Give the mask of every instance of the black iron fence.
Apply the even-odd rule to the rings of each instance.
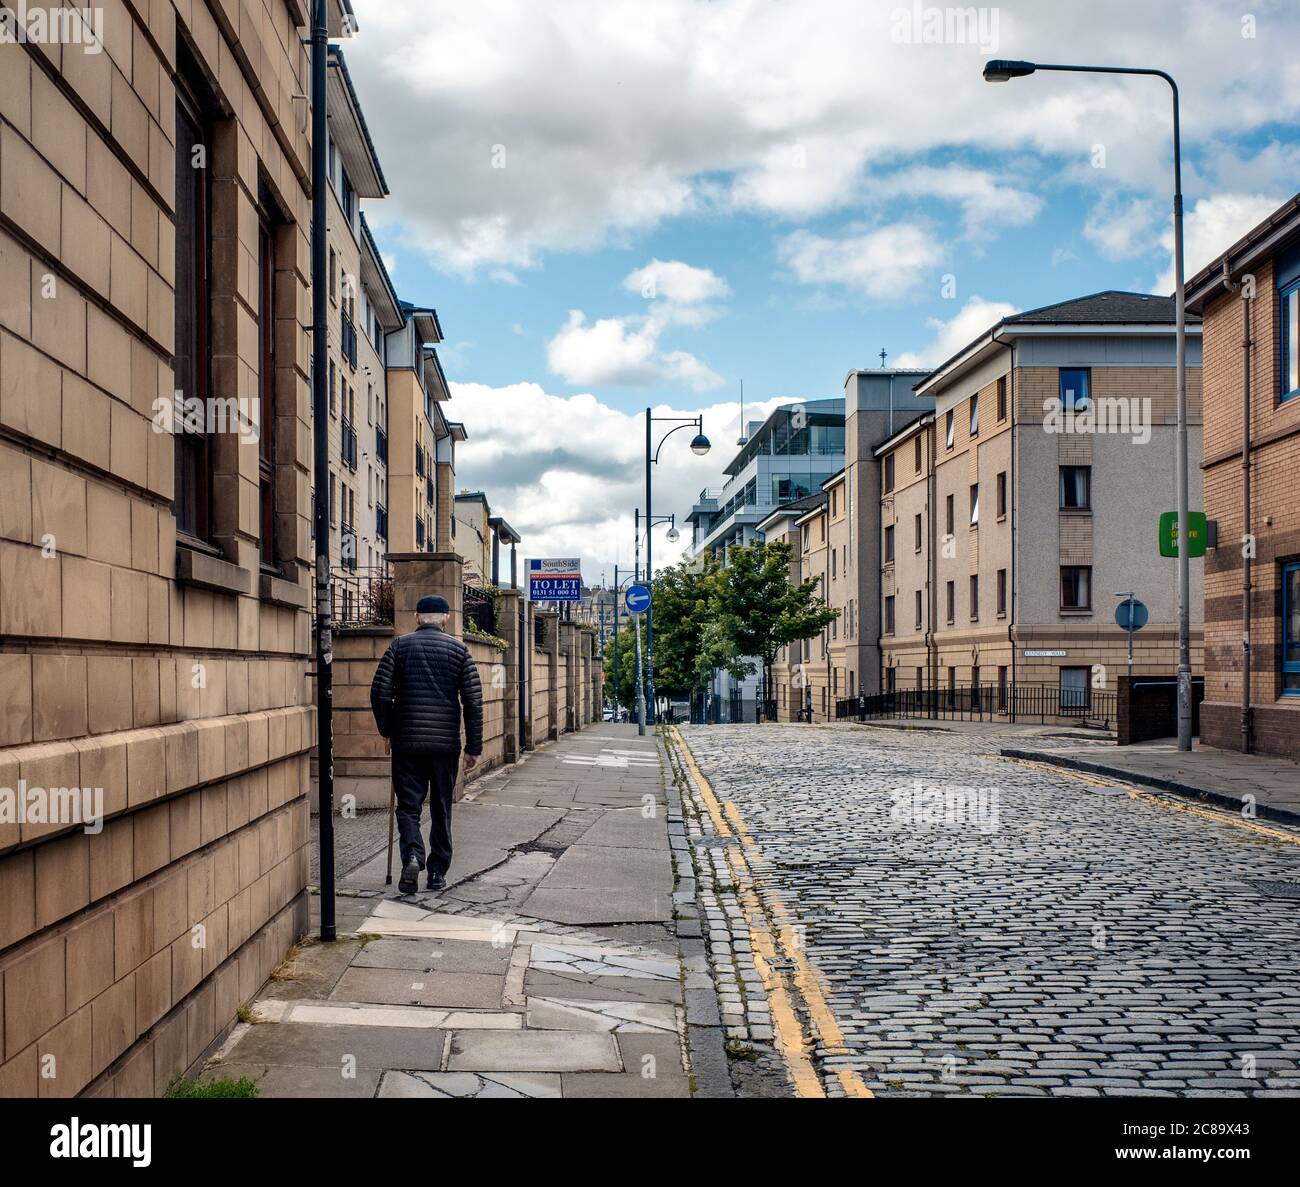
[[[544,650],[547,646],[547,635],[546,620],[539,616],[535,616],[533,620],[534,642],[536,648]]]
[[[463,615],[466,632],[470,631],[471,622],[481,632],[487,634],[496,634],[496,613],[494,592],[490,589],[465,585],[463,589]]]
[[[1098,728],[1112,728],[1117,720],[1117,692],[1090,688],[1067,688],[1051,684],[1010,683],[1003,685],[986,685],[929,689],[899,690],[836,700],[836,720],[861,720],[884,718],[1019,722],[1029,724],[1075,723]]]
[[[387,566],[368,566],[346,570],[334,569],[331,590],[332,615],[335,626],[341,628],[392,625],[394,621],[393,609],[394,605],[392,578]]]

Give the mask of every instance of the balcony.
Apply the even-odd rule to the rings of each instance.
[[[357,365],[357,332],[354,324],[348,313],[344,309],[341,313],[341,351],[351,367],[355,369]]]
[[[417,444],[415,448],[415,472],[418,477],[424,477],[426,472],[425,453],[422,447]]]
[[[343,463],[351,470],[355,472],[357,470],[358,444],[357,432],[351,421],[345,417],[342,421],[341,436],[342,434],[341,454]]]
[[[388,541],[388,513],[386,508],[382,505],[377,505],[376,510],[376,533],[379,538],[385,541]]]
[[[430,476],[426,480],[426,500],[429,505],[435,504],[435,493],[434,482]]]
[[[376,426],[376,456],[379,462],[386,465],[388,461],[388,438],[384,429],[380,426]]]

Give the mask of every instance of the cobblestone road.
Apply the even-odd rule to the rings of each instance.
[[[758,897],[771,916],[791,923],[833,1016],[832,1026],[809,1025],[811,1064],[827,1093],[836,1094],[854,1073],[876,1094],[1186,1095],[1300,1095],[1300,901],[1278,895],[1300,890],[1300,831],[1249,822],[1172,797],[1000,759],[991,736],[774,725],[686,727],[680,731],[727,817],[744,823]],[[767,1039],[771,1017],[753,985],[752,968],[742,984],[758,1014],[730,1017],[736,1036]],[[727,963],[737,954],[724,942],[740,911],[705,895],[712,940]],[[703,813],[694,839],[698,867],[721,851]]]

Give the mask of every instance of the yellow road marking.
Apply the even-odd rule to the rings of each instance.
[[[1032,760],[1012,758],[1005,760],[1053,774],[1064,775],[1096,786],[1126,791],[1129,800],[1138,800],[1170,810],[1186,813],[1210,821],[1223,824],[1292,844],[1300,845],[1300,835],[1243,818],[1225,809],[1215,809],[1169,799],[1161,795],[1124,783],[1120,783],[1070,768]]]
[[[711,786],[699,768],[679,731],[673,730],[678,749],[696,783],[714,826],[722,836],[738,836],[742,850],[729,849],[726,859],[738,880],[756,967],[771,1002],[774,1032],[799,1096],[825,1097],[825,1091],[807,1053],[808,1043],[781,975],[776,968],[777,948],[762,902],[753,886],[753,873],[744,854],[751,855],[756,865],[766,864],[760,849],[745,824],[733,800],[719,801]],[[798,933],[780,896],[769,888],[765,901],[776,923],[775,934],[782,952],[795,969],[793,984],[824,1047],[831,1055],[852,1054],[825,996],[820,978],[804,954]],[[870,1098],[874,1095],[858,1073],[850,1068],[837,1068],[833,1073],[847,1097]]]

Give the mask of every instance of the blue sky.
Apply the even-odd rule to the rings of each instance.
[[[1005,313],[1108,288],[1170,291],[1168,93],[1160,82],[1044,74],[995,87],[979,77],[988,56],[1163,66],[1182,82],[1189,270],[1195,270],[1299,188],[1300,12],[1294,4],[1196,1],[1023,3],[978,9],[979,25],[954,24],[943,7],[840,0],[567,0],[563,5],[504,0],[354,0],[361,29],[344,47],[392,192],[366,209],[401,295],[437,306],[448,340],[440,352],[454,390],[450,413],[470,429],[457,472],[523,532],[528,555],[582,555],[589,580],[631,552],[631,514],[642,484],[640,411],[648,405],[702,413],[718,448],[705,460],[669,446],[656,479],[664,511],[684,512],[698,489],[716,484],[737,432],[741,379],[750,416],[781,400],[839,395],[847,369],[878,364],[882,346],[893,364],[937,363]]]

